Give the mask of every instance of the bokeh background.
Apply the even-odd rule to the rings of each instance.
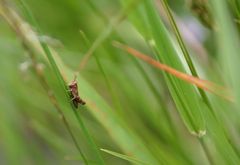
[[[154,57],[154,39],[149,35],[147,27],[154,28],[154,24],[144,24],[144,20],[148,19],[146,15],[140,16],[136,14],[136,9],[143,10],[143,2],[138,2],[131,6],[131,1],[109,0],[24,0],[36,19],[42,32],[38,37],[54,49],[70,71],[66,79],[67,83],[71,82],[84,56],[95,42],[103,36],[103,39],[99,43],[79,75],[84,82],[79,82],[79,94],[87,102],[86,106],[80,106],[78,111],[88,131],[98,147],[126,155],[139,161],[147,164],[212,164],[205,152],[204,145],[208,147],[214,165],[240,162],[237,155],[239,149],[239,118],[238,106],[210,93],[206,93],[219,117],[220,121],[230,133],[231,141],[236,150],[224,146],[226,142],[219,148],[218,144],[222,143],[222,138],[215,145],[216,137],[207,136],[203,141],[197,137],[190,134],[173,99],[163,72],[131,56],[124,51],[111,45],[113,41],[124,43],[144,53]],[[32,67],[32,63],[26,50],[22,47],[21,40],[1,16],[0,24],[0,164],[84,164],[65,126],[34,71]],[[223,70],[224,63],[219,52],[218,41],[220,40],[215,32],[219,27],[214,25],[214,21],[207,7],[207,1],[200,1],[205,5],[195,7],[191,1],[179,0],[169,0],[168,2],[185,43],[200,77],[228,87],[228,80],[225,76],[228,70]],[[99,164],[96,157],[96,153],[91,149],[84,134],[73,115],[66,115],[72,131],[90,164]],[[156,0],[152,9],[157,12],[166,29],[172,44],[185,68],[186,72],[190,74],[190,70],[175,37],[168,18],[160,0]],[[44,66],[45,77],[55,93],[62,90],[48,63],[42,59],[38,59],[39,63]],[[99,151],[107,164],[131,164],[130,162],[102,151]],[[25,21],[29,23],[29,19],[24,13],[21,3],[13,0],[8,2],[11,8]],[[238,20],[239,6],[230,4],[239,4],[239,1],[228,1],[229,12],[232,18]],[[91,111],[88,102],[91,98],[97,105],[104,105]],[[59,95],[58,103],[65,107],[69,104]],[[213,122],[209,122],[212,118],[206,116],[206,124],[218,125]],[[103,111],[107,116],[96,117],[98,111]],[[114,22],[119,16],[123,16],[118,23]],[[89,85],[91,89],[91,94],[86,94],[88,89]],[[235,23],[234,27],[238,29],[238,23],[231,21]],[[202,106],[200,110],[204,111],[206,106]],[[154,158],[153,163],[146,161]],[[65,110],[65,114],[72,113]],[[36,30],[33,24],[31,29]],[[199,94],[194,86],[197,96]],[[189,95],[184,90],[184,95]],[[222,150],[226,147],[226,153]],[[229,156],[229,159],[221,156]],[[128,152],[127,148],[133,149]],[[165,39],[160,42],[165,43]]]

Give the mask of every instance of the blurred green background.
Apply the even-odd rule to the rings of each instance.
[[[136,159],[133,164],[235,164],[240,163],[239,136],[239,105],[225,100],[210,93],[206,93],[211,106],[206,103],[197,89],[192,85],[167,74],[129,55],[125,52],[111,45],[114,40],[124,43],[169,65],[190,74],[190,70],[175,36],[166,13],[159,0],[149,2],[124,0],[24,0],[33,14],[41,29],[40,39],[54,49],[67,67],[72,72],[67,72],[67,84],[74,78],[74,73],[85,55],[96,40],[104,36],[98,44],[91,57],[78,76],[79,94],[87,102],[86,106],[82,106],[77,110],[87,129],[98,147],[123,154],[120,158],[99,150],[106,164],[132,164],[127,159]],[[0,23],[0,145],[0,164],[84,164],[66,128],[47,95],[32,67],[31,59],[22,46],[20,39],[1,16]],[[239,48],[238,36],[239,0],[220,1],[217,7],[217,0],[211,4],[204,1],[191,8],[191,1],[177,0],[172,0],[168,2],[194,65],[200,77],[231,88],[238,101],[239,91],[237,73],[239,56],[235,56],[224,59],[232,51],[236,53]],[[85,135],[75,120],[74,115],[70,115],[72,109],[66,108],[67,120],[83,152],[90,164],[99,164],[96,152],[92,150]],[[37,62],[44,64],[45,77],[55,94],[62,90],[48,63],[40,57]],[[202,137],[192,135],[190,130],[194,128],[186,115],[185,108],[194,112],[190,116],[199,128],[195,131],[207,131],[206,135]],[[31,22],[24,12],[21,4],[18,0],[9,2],[10,7],[15,11],[27,22]],[[59,93],[58,102],[62,107],[67,107],[69,103]],[[160,25],[151,20],[151,14],[154,10],[158,16]],[[220,25],[225,20],[231,21],[230,30]],[[168,49],[175,49],[176,60],[170,54],[172,50]],[[124,17],[118,23],[114,23],[119,15]],[[218,11],[222,11],[226,18],[221,17]],[[229,50],[227,44],[234,46]],[[228,4],[226,8],[221,8],[224,4]],[[93,105],[87,101],[92,100]],[[232,39],[231,35],[238,39]],[[165,27],[160,30],[159,26]],[[33,30],[37,29],[32,25]],[[60,70],[65,70],[60,66]],[[122,157],[127,154],[127,158]]]

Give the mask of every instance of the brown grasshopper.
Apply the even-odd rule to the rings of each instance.
[[[76,109],[77,107],[78,109],[78,104],[83,105],[84,105],[87,103],[81,99],[78,93],[78,87],[76,79],[76,76],[75,76],[73,81],[68,85],[70,93],[71,99]]]

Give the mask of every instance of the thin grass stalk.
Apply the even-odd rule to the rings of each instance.
[[[66,100],[70,100],[70,96],[68,90],[68,88],[57,66],[49,48],[46,43],[42,41],[37,37],[40,44],[49,61],[50,65],[54,72],[61,85],[64,90],[64,95],[65,93]],[[77,112],[75,111],[77,110],[74,106],[72,102],[69,101],[71,105],[73,111],[75,115],[79,125],[83,131],[85,136],[87,137],[88,142],[95,153],[96,153],[99,163],[103,165],[105,164],[103,159],[101,156],[97,146],[88,132],[81,118]],[[26,15],[30,20],[32,24],[36,27],[38,33],[41,34],[41,31],[38,25],[31,12],[28,8],[24,1],[20,0],[21,4],[22,4],[23,10]],[[21,37],[24,41],[24,34],[18,37]],[[14,22],[14,18],[11,18],[12,20]]]
[[[3,17],[8,20],[7,21],[11,27],[16,33],[19,37],[21,41],[22,46],[28,53],[31,59],[35,73],[37,76],[40,82],[40,83],[46,92],[52,104],[53,104],[57,111],[60,116],[60,117],[67,129],[73,141],[83,160],[86,165],[88,165],[88,162],[81,149],[72,131],[66,118],[63,113],[63,112],[57,102],[57,100],[48,84],[45,78],[42,74],[42,72],[41,68],[38,67],[38,64],[34,53],[30,47],[28,45],[25,40],[21,31],[17,22],[14,22],[14,20],[10,15],[7,14]],[[10,11],[6,10],[2,12],[8,13]],[[3,10],[5,9],[3,8],[2,8]],[[6,4],[1,4],[4,5]],[[3,3],[5,3],[4,1]],[[10,17],[7,17],[8,16]]]
[[[162,107],[164,115],[167,120],[169,127],[171,130],[173,137],[175,137],[179,136],[175,126],[174,125],[172,121],[171,115],[170,114],[168,110],[167,112],[167,107],[163,101],[163,99],[161,95],[158,91],[155,86],[150,79],[148,75],[144,69],[136,58],[131,58],[134,63],[141,73],[148,85],[151,90],[155,96],[158,100],[160,106]],[[97,8],[96,8],[92,2],[93,1],[88,1],[88,3],[92,10],[94,10],[97,16],[99,16],[101,20],[105,23],[108,23],[108,20],[106,16]],[[114,98],[115,105],[118,104],[118,109],[121,109],[121,104],[120,106],[119,102],[116,103],[117,98],[113,91],[112,91],[110,82],[108,82],[107,77],[103,76],[105,77],[105,80],[109,87],[110,93],[111,91],[112,98]],[[177,140],[177,149],[182,150],[181,146],[180,145],[181,141]],[[83,32],[81,32],[81,34],[86,41],[86,43],[90,43]],[[182,154],[185,159],[188,159],[186,155],[180,151],[181,155]],[[94,55],[95,58],[97,63],[99,63],[99,59]],[[117,32],[115,35],[120,38],[122,38]],[[102,70],[100,66],[99,65],[100,70]],[[116,29],[113,29],[113,33],[115,30]]]
[[[47,82],[41,72],[42,72],[39,68],[33,53],[28,50],[29,53],[33,63],[34,71],[35,69],[35,74],[37,75],[40,82],[42,86],[46,92],[52,104],[53,104],[57,111],[60,116],[60,118],[63,122],[73,141],[83,160],[83,162],[87,165],[89,164],[86,158],[77,141],[77,140],[74,135],[66,118],[64,115],[64,114],[57,102],[57,100],[52,92],[51,88],[48,86]]]
[[[168,121],[169,127],[170,128],[174,138],[178,136],[178,134],[175,128],[170,115],[165,104],[162,100],[163,100],[162,96],[161,96],[155,86],[152,82],[147,74],[136,58],[131,58],[134,63],[142,74],[149,87],[153,93],[160,102],[159,103],[164,110],[163,111],[164,115]],[[117,102],[117,98],[112,88],[111,84],[106,75],[97,56],[92,52],[94,56],[99,68],[103,74],[106,83],[112,96],[115,106],[119,109],[121,109],[122,108],[118,100]],[[91,8],[96,14],[96,15],[100,17],[100,18],[105,24],[108,23],[108,20],[106,16],[97,8],[96,8],[92,2],[93,1],[88,1],[88,3]],[[80,33],[85,42],[85,43],[88,47],[90,44],[90,42],[83,31],[80,31]],[[179,140],[177,143],[177,149],[178,149],[182,150],[180,144]],[[187,159],[188,159],[187,156],[180,151],[181,154]],[[117,32],[115,35],[120,38],[122,38]],[[115,28],[111,31],[115,32]]]
[[[141,161],[126,155],[125,155],[115,152],[105,149],[102,149],[100,150],[106,153],[119,158],[130,162],[137,165],[149,165],[146,163]]]
[[[120,102],[119,102],[116,94],[113,89],[111,82],[108,77],[99,59],[99,57],[94,54],[94,53],[93,51],[93,55],[97,64],[97,65],[100,70],[100,71],[103,75],[103,77],[108,88],[112,97],[112,100],[115,106],[115,108],[119,111],[117,112],[121,112],[122,108]],[[85,34],[84,32],[80,31],[81,34],[83,39],[84,39],[85,43],[86,44],[88,48],[92,45],[91,44],[89,40]],[[102,16],[101,18],[103,19]]]
[[[209,161],[209,164],[213,165],[217,163],[214,163],[213,157],[209,149],[209,148],[204,140],[204,138],[199,138],[199,141],[206,156],[208,161]]]
[[[165,105],[166,104],[161,101],[163,100],[161,96],[157,91],[156,88],[151,81],[149,77],[146,73],[145,71],[139,63],[135,58],[130,58],[132,59],[134,63],[140,71],[153,93],[160,102],[159,104],[161,105],[163,109],[167,109]],[[113,101],[118,110],[121,110],[122,109],[121,105],[117,99],[116,95],[113,90],[110,82],[107,77],[106,73],[105,73],[97,56],[94,55],[96,61],[99,68],[103,74],[105,81],[108,87],[113,99]],[[169,124],[174,137],[178,136],[177,135],[177,132],[171,120],[172,120],[170,115],[167,110],[163,110],[164,114]],[[94,4],[90,1],[88,1],[89,6],[93,9],[104,23],[107,23],[107,19],[105,15],[100,11],[96,8],[95,8]],[[87,46],[91,45],[90,44],[90,42],[87,38],[85,34],[81,31],[80,32],[81,34],[84,39]],[[117,33],[116,35],[121,38]],[[115,29],[111,30],[114,31],[115,31]],[[95,53],[93,52],[92,52],[93,54]],[[120,112],[122,111],[118,111]]]
[[[100,44],[102,44],[112,32],[116,26],[124,20],[132,9],[139,4],[140,1],[143,1],[141,0],[134,0],[124,9],[116,16],[110,21],[108,25],[104,30],[93,43],[92,45],[87,52],[83,58],[80,64],[79,65],[78,71],[80,72],[84,67],[87,63],[88,61],[91,57],[94,51],[98,48]]]
[[[134,63],[142,74],[145,80],[149,86],[153,93],[160,102],[159,104],[161,105],[163,109],[168,109],[162,101],[163,100],[161,95],[158,93],[156,88],[143,68],[138,61],[134,58],[132,58],[132,59]],[[88,1],[89,6],[92,8],[104,23],[107,23],[108,20],[104,14],[96,8],[92,2],[93,1]],[[177,136],[177,132],[171,120],[172,120],[170,114],[169,115],[168,111],[163,111],[166,118],[170,126],[172,132],[174,136]],[[117,99],[115,94],[114,93],[110,83],[107,78],[105,74],[104,73],[105,80],[109,87],[110,92],[114,99],[115,100]],[[90,42],[89,41],[84,34],[82,34],[83,38],[85,38],[87,44],[89,45]],[[118,105],[118,109],[121,109],[121,105],[115,101],[114,102]],[[99,58],[98,60],[97,56],[93,56],[96,58],[97,63],[100,63],[99,62]],[[102,69],[102,67],[98,64],[100,69],[101,71]],[[121,38],[122,37],[117,34],[116,35]],[[113,30],[114,32],[114,29]]]
[[[134,153],[131,153],[137,156],[137,157],[145,159],[147,162],[151,162],[151,164],[158,164],[156,159],[152,156],[148,150],[142,142],[140,138],[139,138],[132,132],[126,127],[124,126],[123,122],[116,117],[117,116],[112,113],[113,112],[111,108],[101,99],[101,101],[95,104],[96,103],[92,100],[91,101],[91,95],[90,97],[89,92],[93,94],[93,99],[100,99],[100,97],[94,89],[80,76],[78,78],[83,84],[83,86],[86,86],[87,92],[85,89],[84,93],[85,93],[85,91],[89,98],[88,103],[89,110],[91,110],[91,112],[98,120],[109,132],[111,136],[119,146],[120,147],[127,153],[132,152]],[[15,14],[16,17],[14,17],[21,27],[22,32],[26,35],[23,36],[27,41],[34,49],[37,53],[41,53],[41,56],[45,54],[42,54],[42,50],[39,44],[36,40],[36,35],[31,29],[28,25],[26,28],[26,25],[19,16]],[[60,58],[55,54],[54,53],[56,60],[56,62],[59,62],[59,66],[63,69],[64,69],[66,75],[72,74],[72,72],[69,68],[64,65]],[[31,38],[27,35],[26,30],[28,30],[31,35]],[[141,147],[135,152],[133,152],[137,147]],[[123,139],[127,141],[127,143],[123,143]],[[99,109],[97,108],[101,108],[101,110]]]

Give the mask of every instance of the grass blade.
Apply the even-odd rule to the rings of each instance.
[[[49,61],[51,67],[57,78],[59,83],[63,90],[63,92],[65,95],[65,100],[71,104],[72,111],[73,111],[81,128],[85,135],[88,142],[92,148],[95,152],[97,156],[98,160],[100,164],[104,164],[104,162],[101,156],[97,147],[84,124],[81,118],[77,112],[76,109],[73,104],[70,100],[70,96],[68,90],[68,88],[64,80],[52,54],[49,48],[46,43],[41,40],[37,37],[38,40],[43,50]],[[40,28],[37,23],[32,14],[28,8],[24,1],[20,1],[22,5],[23,9],[23,10],[30,20],[32,24],[36,27],[38,33],[39,32],[41,35],[41,31]],[[24,40],[24,33],[22,33],[23,36],[19,36]],[[82,158],[85,160],[87,159]]]
[[[141,0],[133,0],[130,4],[117,15],[109,24],[105,29],[98,37],[93,43],[92,45],[87,52],[83,58],[79,66],[78,71],[82,71],[80,70],[84,68],[84,67],[92,55],[93,53],[104,40],[111,34],[114,29],[120,22],[124,20],[126,16]]]
[[[143,162],[129,156],[125,155],[115,152],[105,149],[101,149],[101,151],[105,152],[116,157],[120,158],[124,160],[126,160],[134,164],[141,165],[146,165],[148,164],[144,163]]]
[[[171,67],[161,63],[145,55],[134,49],[120,43],[116,42],[112,43],[117,47],[122,49],[126,51],[132,55],[148,63],[153,66],[162,70],[177,77],[178,78],[183,80],[191,84],[195,85],[199,88],[203,90],[205,90],[217,95],[221,96],[223,98],[232,102],[233,100],[233,99],[229,94],[230,92],[225,88],[221,86],[215,84],[206,80],[203,80],[198,78],[181,72],[176,70],[177,69],[171,68]],[[222,93],[219,93],[219,89],[220,91]]]

